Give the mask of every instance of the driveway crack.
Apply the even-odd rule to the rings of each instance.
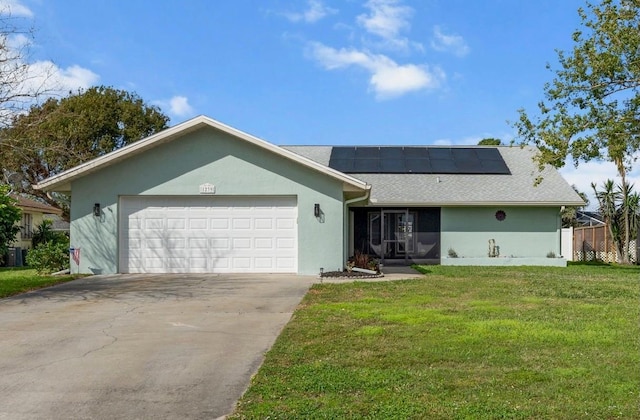
[[[106,327],[101,330],[104,336],[111,338],[110,342],[96,348],[90,350],[78,356],[75,356],[59,359],[27,368],[4,373],[6,375],[12,375],[19,374],[44,368],[60,363],[63,363],[71,360],[84,358],[93,353],[101,351],[115,344],[118,340],[117,336],[110,334],[109,330],[111,330],[115,321],[122,317],[126,316],[142,307],[143,306],[132,306],[122,313],[116,315],[111,319]]]

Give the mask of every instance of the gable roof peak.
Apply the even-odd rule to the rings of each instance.
[[[46,191],[70,191],[72,181],[108,166],[162,144],[169,142],[196,130],[207,127],[213,128],[228,134],[240,140],[244,141],[281,156],[329,176],[342,182],[346,190],[366,190],[370,188],[365,182],[320,164],[314,161],[225,124],[204,115],[200,115],[191,119],[173,126],[121,148],[48,178],[35,185],[34,188]]]

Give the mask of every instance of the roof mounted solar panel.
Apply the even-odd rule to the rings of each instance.
[[[380,155],[380,147],[355,147],[355,159],[379,159]]]
[[[381,160],[382,159],[405,159],[405,148],[401,147],[381,147],[379,150]]]
[[[382,147],[366,146],[352,146],[348,147],[333,147],[330,158],[329,166],[344,173],[421,174],[510,174],[509,169],[497,148],[477,147],[427,147],[409,146],[405,147],[387,146]]]
[[[381,169],[381,159],[354,159],[354,173],[384,173]]]
[[[432,159],[450,160],[452,159],[452,155],[451,148],[441,148],[437,147],[439,148],[428,148],[427,151],[428,149],[429,158]]]
[[[431,159],[430,162],[432,167],[433,173],[440,174],[453,174],[460,173],[454,161],[450,159]]]
[[[406,147],[404,148],[405,152],[405,156],[408,158],[412,158],[429,159],[429,148],[425,147]]]
[[[355,166],[354,165],[355,160],[351,158],[349,159],[339,158],[337,159],[331,158],[330,167],[341,172],[346,173],[354,173]]]
[[[510,171],[504,160],[485,160],[481,161],[485,174],[510,174]]]
[[[429,159],[425,159],[409,157],[405,161],[405,165],[406,173],[427,174],[434,173],[431,165],[431,161]]]
[[[405,159],[381,159],[381,173],[407,173],[405,165]]]
[[[474,150],[476,154],[480,160],[503,160],[501,155],[498,149],[496,148],[489,148],[484,147],[480,148],[475,148]]]
[[[469,159],[465,160],[456,160],[455,165],[459,172],[457,173],[474,174],[484,174],[485,172],[481,161],[477,159],[473,160],[474,159]]]
[[[331,159],[348,159],[353,160],[355,157],[355,148],[353,147],[333,147],[332,150],[331,155]]]

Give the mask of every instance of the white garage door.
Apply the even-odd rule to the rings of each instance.
[[[221,197],[217,196],[155,197],[134,196],[120,198],[120,271],[127,273],[192,273],[227,272],[231,273],[256,272],[297,272],[297,206],[295,197]]]

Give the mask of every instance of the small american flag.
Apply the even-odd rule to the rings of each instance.
[[[80,260],[80,248],[70,248],[70,253],[73,260],[76,264],[77,265],[79,266]]]

